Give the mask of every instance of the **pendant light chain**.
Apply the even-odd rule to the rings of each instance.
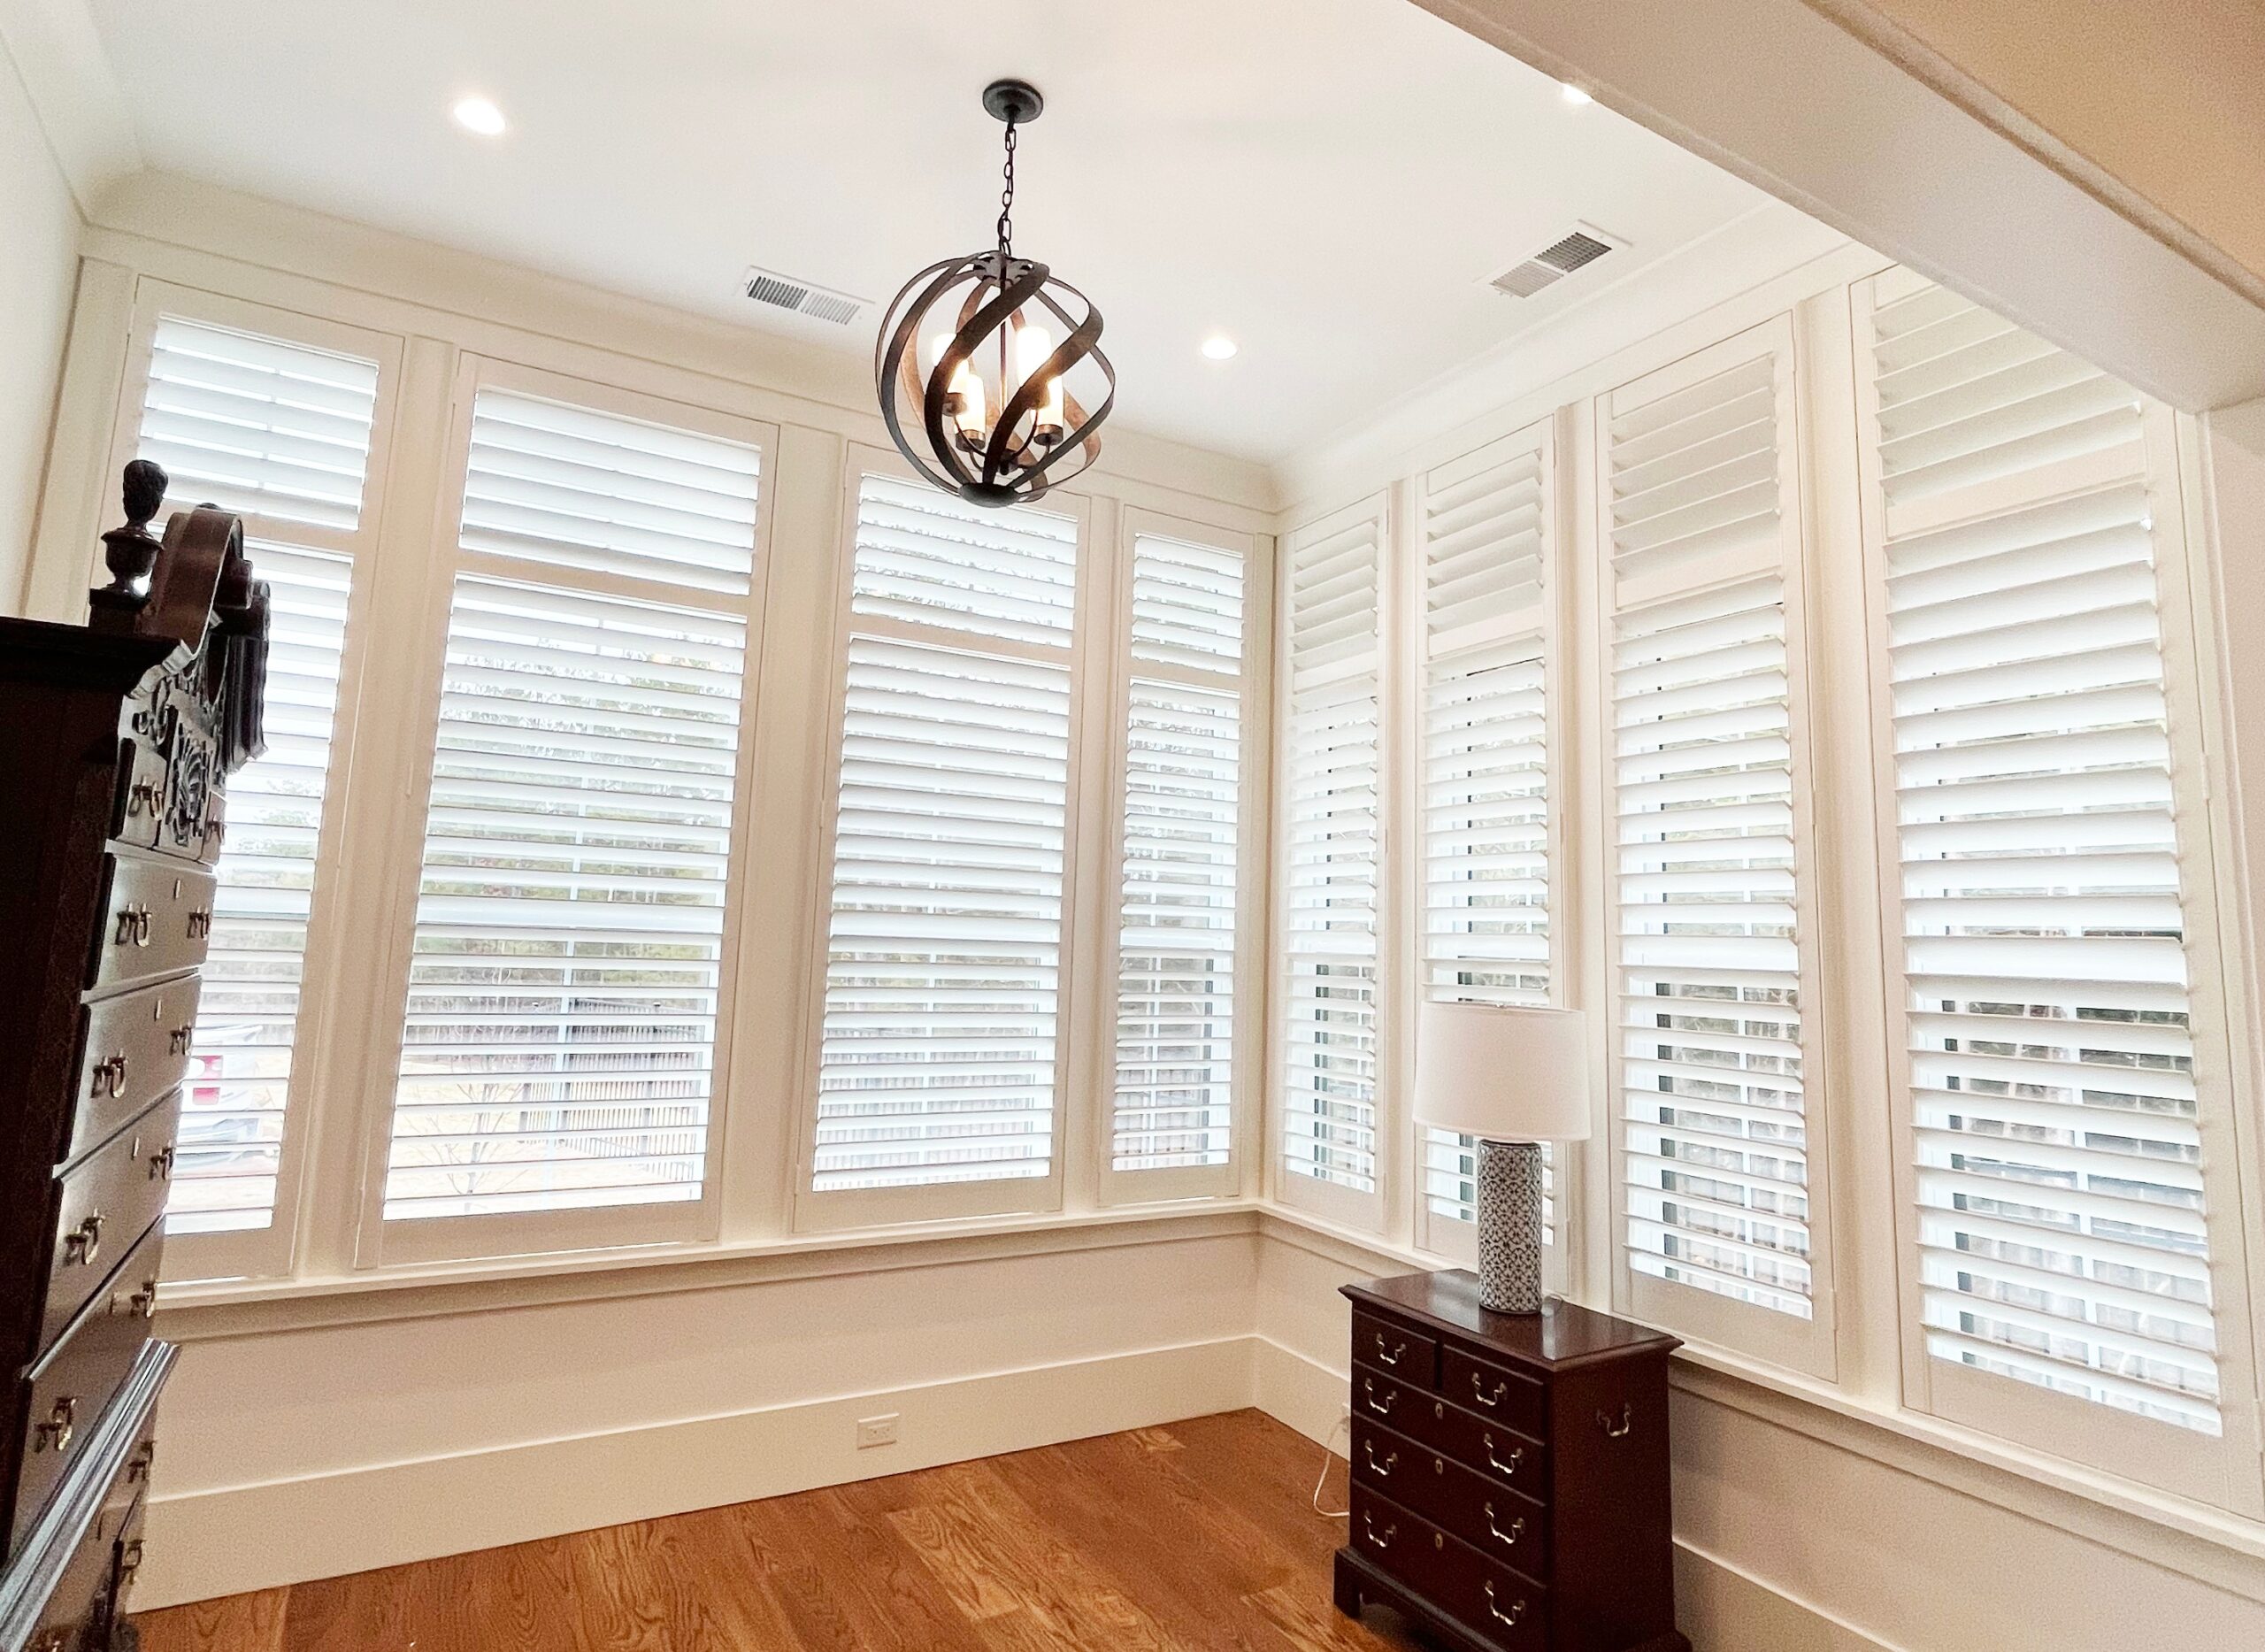
[[[1017,123],[1010,118],[1005,124],[1004,158],[1002,168],[1003,187],[1001,200],[1002,210],[996,226],[999,253],[1002,257],[1012,257],[1012,232],[1011,215],[1015,189],[1015,158],[1017,147]]]

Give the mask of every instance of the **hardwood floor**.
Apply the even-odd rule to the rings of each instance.
[[[1316,1517],[1308,1502],[1320,1459],[1311,1442],[1257,1411],[1242,1411],[960,1464],[148,1613],[138,1617],[144,1652],[833,1652],[1058,1648],[1268,1652],[1416,1648],[1418,1643],[1382,1610],[1358,1625],[1334,1611],[1329,1558],[1342,1538],[1342,1521]],[[1345,1464],[1334,1464],[1326,1494],[1341,1507]]]

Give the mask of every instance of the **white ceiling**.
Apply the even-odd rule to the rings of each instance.
[[[885,302],[917,267],[990,242],[1002,129],[979,106],[983,84],[1009,73],[1033,80],[1048,104],[1022,139],[1016,245],[1084,289],[1104,311],[1124,425],[1257,460],[1275,460],[1531,327],[1601,285],[1761,205],[1759,192],[1601,107],[1567,104],[1555,82],[1401,0],[374,0],[318,5],[283,0],[95,0],[94,10],[151,165],[717,316],[871,354],[875,312],[846,331],[749,304],[735,284],[752,262]],[[1632,243],[1598,269],[1530,301],[1497,296],[1484,281],[1557,237],[1580,219]],[[496,141],[466,135],[447,111],[472,92],[492,96],[512,124]],[[1233,361],[1207,362],[1196,348],[1214,330],[1241,344]]]

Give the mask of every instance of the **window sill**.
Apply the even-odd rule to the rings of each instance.
[[[1171,1242],[1255,1232],[1260,1205],[1232,1197],[1079,1213],[991,1217],[730,1242],[555,1253],[367,1270],[336,1275],[176,1282],[159,1287],[157,1333],[176,1342],[430,1318],[509,1308],[724,1288],[784,1279],[805,1279],[1070,1250]]]

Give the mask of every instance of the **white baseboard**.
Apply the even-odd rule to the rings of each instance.
[[[135,1587],[135,1608],[145,1610],[866,1479],[1247,1407],[1254,1402],[1254,1337],[1239,1336],[734,1413],[152,1499],[146,1561]],[[856,1419],[892,1410],[901,1418],[898,1443],[859,1451],[854,1444]]]

